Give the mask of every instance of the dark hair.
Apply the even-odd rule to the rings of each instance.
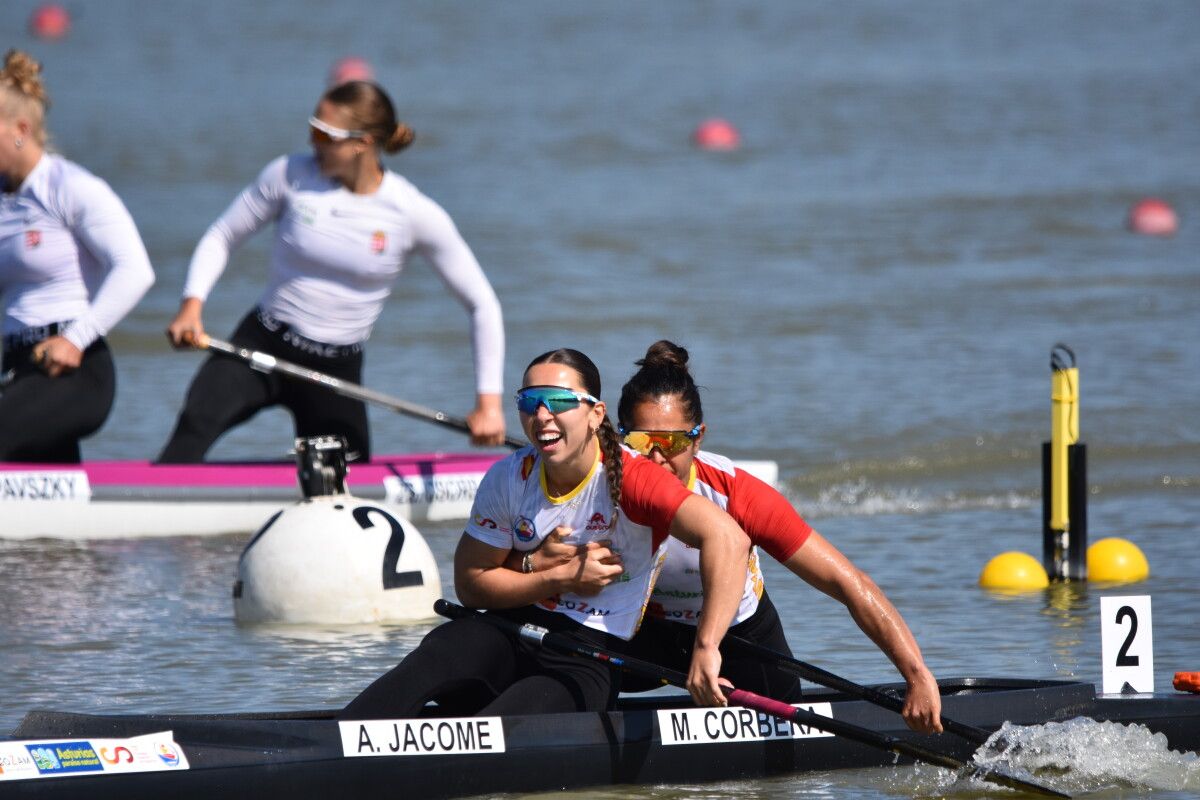
[[[622,466],[622,450],[619,436],[606,414],[596,432],[603,455],[609,492],[614,508],[613,520],[610,526],[615,523],[621,500]],[[525,372],[535,365],[546,363],[564,365],[578,373],[587,392],[597,398],[601,397],[601,380],[599,371],[593,361],[580,351],[568,348],[560,348],[542,354],[533,359],[525,368]]]
[[[635,362],[639,369],[623,386],[618,408],[618,419],[622,427],[629,428],[634,406],[642,402],[666,396],[678,397],[688,420],[694,425],[703,423],[703,413],[699,390],[688,368],[688,353],[686,349],[666,340],[660,340],[649,347],[644,358]]]
[[[369,81],[354,80],[340,84],[327,90],[322,99],[346,109],[358,129],[370,134],[382,149],[388,153],[398,152],[408,146],[415,138],[415,132],[406,124],[397,120],[393,104],[387,94],[379,85]]]

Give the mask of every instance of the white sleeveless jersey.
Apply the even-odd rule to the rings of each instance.
[[[26,328],[71,321],[61,334],[82,350],[113,328],[137,303],[154,281],[154,274],[144,246],[129,212],[107,183],[73,162],[54,154],[45,153],[15,192],[0,194],[0,293],[6,303],[3,334],[15,334]]]
[[[446,212],[400,175],[385,169],[380,187],[372,194],[357,194],[322,174],[313,155],[299,154],[274,159],[205,233],[193,255],[183,296],[206,299],[226,265],[231,251],[256,231],[275,222],[267,285],[258,305],[305,337],[328,344],[347,345],[366,340],[411,252],[423,254],[470,316],[478,393],[501,393],[504,335],[500,303],[475,257]]]
[[[747,569],[744,592],[733,624],[743,622],[756,612],[764,587],[757,547],[761,546],[780,562],[786,561],[807,539],[812,530],[776,490],[736,467],[729,458],[701,450],[695,457],[688,483],[689,490],[712,501],[732,516],[746,532],[752,543]],[[670,536],[664,565],[653,592],[648,611],[652,616],[692,625],[697,625],[704,598],[699,567],[699,551]]]
[[[605,471],[599,457],[585,480],[569,495],[551,500],[546,491],[541,458],[528,446],[490,467],[479,487],[465,533],[492,547],[528,552],[536,548],[557,526],[568,526],[573,532],[565,541],[576,544],[611,538],[613,549],[621,554],[625,570],[623,577],[589,598],[567,593],[539,602],[542,607],[564,614],[583,625],[629,640],[637,631],[662,561],[667,533],[676,511],[690,494],[675,477],[651,462],[623,452],[622,503],[615,525]]]

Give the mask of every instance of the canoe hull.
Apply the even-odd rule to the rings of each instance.
[[[382,756],[354,757],[364,746],[351,727],[347,746],[331,714],[172,716],[97,716],[33,712],[13,734],[18,739],[126,737],[168,730],[187,755],[187,771],[0,782],[0,795],[25,797],[202,798],[251,796],[328,797],[333,791],[357,796],[401,790],[406,798],[451,798],[486,793],[582,789],[590,786],[744,780],[804,771],[881,766],[895,763],[891,754],[831,736],[731,741],[728,736],[779,729],[745,709],[690,710],[694,725],[679,745],[681,720],[688,705],[685,699],[656,697],[625,701],[621,710],[609,713],[513,716],[501,719],[503,747],[492,752],[387,754],[389,746],[407,750],[398,728],[392,742],[373,740]],[[1167,735],[1174,749],[1200,749],[1200,701],[1180,695],[1097,697],[1091,685],[1076,682],[960,679],[943,681],[946,716],[992,731],[1006,721],[1035,724],[1083,716],[1144,724]],[[878,707],[829,692],[813,691],[806,701],[828,702],[836,718],[969,759],[974,747],[952,736],[925,737],[907,731],[897,716]],[[414,721],[432,726],[438,719]]]

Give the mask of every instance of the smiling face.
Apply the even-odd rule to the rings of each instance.
[[[532,413],[520,413],[521,423],[527,437],[540,455],[549,474],[558,473],[569,479],[575,471],[585,473],[591,469],[596,455],[596,432],[606,413],[604,402],[593,403],[582,401],[575,407],[554,414],[544,405],[538,405]],[[522,386],[555,386],[587,394],[580,374],[571,367],[557,363],[541,363],[531,366],[525,373]]]
[[[634,404],[626,427],[631,431],[689,431],[697,424],[687,414],[679,397],[674,395],[664,395]],[[705,426],[701,425],[700,433],[681,452],[668,456],[658,448],[653,448],[646,457],[675,474],[682,482],[687,483],[695,456],[704,437]]]

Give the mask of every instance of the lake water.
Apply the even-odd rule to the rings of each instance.
[[[650,342],[666,336],[687,346],[704,393],[709,449],[735,457],[777,460],[783,490],[811,523],[872,575],[905,614],[935,674],[1100,678],[1100,597],[1151,594],[1157,687],[1168,691],[1173,671],[1200,669],[1195,519],[1200,518],[1200,244],[1199,5],[1164,2],[863,3],[703,2],[326,4],[309,2],[77,3],[69,39],[45,44],[24,33],[31,1],[0,5],[0,30],[44,61],[56,146],[113,184],[138,222],[159,277],[148,297],[110,337],[119,362],[118,402],[106,427],[84,445],[85,458],[153,458],[166,439],[200,356],[168,350],[162,331],[176,307],[190,253],[202,231],[271,157],[305,147],[305,124],[335,59],[355,53],[370,61],[419,139],[390,164],[450,210],[505,305],[510,389],[531,357],[551,346],[578,346],[600,364],[610,401]],[[0,542],[0,731],[33,706],[121,712],[308,708],[341,704],[404,654],[429,626],[331,629],[237,627],[228,595],[244,537],[89,542]],[[1148,582],[1003,598],[975,585],[984,562],[1006,549],[1041,555],[1040,443],[1049,437],[1050,347],[1065,341],[1079,354],[1091,539],[1120,535],[1141,547],[1153,570]],[[465,316],[422,263],[403,275],[367,347],[366,384],[455,414],[468,411],[473,387]],[[801,657],[863,682],[894,679],[894,672],[838,606],[770,564],[767,579]],[[904,797],[931,792],[909,769],[830,774],[745,785],[612,790],[612,797]],[[268,235],[237,252],[205,311],[210,330],[227,335],[262,287]],[[376,451],[460,450],[466,443],[445,430],[372,409]],[[213,457],[280,457],[290,448],[290,419],[276,410],[224,438]],[[1122,224],[1130,204],[1149,194],[1170,200],[1183,220],[1173,238],[1133,236]],[[693,127],[711,115],[731,119],[744,138],[736,153],[703,152],[688,144]],[[460,529],[433,525],[422,529],[436,555],[447,560]],[[1200,787],[1192,776],[1154,796],[1192,797]]]

